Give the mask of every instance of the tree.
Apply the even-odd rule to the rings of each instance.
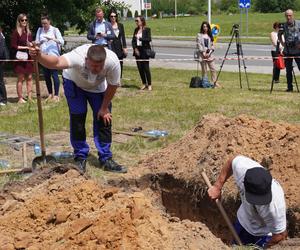
[[[296,10],[299,5],[299,1],[295,0],[255,0],[254,3],[254,10],[260,12],[265,13],[270,12],[282,12],[288,9],[292,9]]]
[[[49,1],[45,0],[0,0],[0,16],[2,20],[7,37],[9,38],[16,25],[16,18],[21,13],[27,14],[29,18],[32,31],[35,32],[40,25],[40,19],[41,15],[46,13],[51,17],[52,23],[62,31],[62,34],[66,29],[68,24],[72,26],[76,26],[79,30],[79,34],[87,30],[87,26],[94,18],[94,11],[97,5],[99,5],[99,0],[53,0]],[[101,6],[104,10],[108,12],[108,9],[113,8],[117,10],[128,8],[126,4],[113,1],[105,1]]]

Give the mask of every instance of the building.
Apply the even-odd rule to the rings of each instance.
[[[141,12],[144,8],[144,2],[146,2],[146,0],[115,0],[115,2],[124,2],[124,3],[129,5],[131,7],[129,8],[133,16],[136,11],[137,11],[140,16],[141,14]],[[124,13],[125,18],[127,15],[127,9]]]

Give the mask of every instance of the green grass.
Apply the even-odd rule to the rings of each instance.
[[[177,19],[173,18],[159,19],[148,19],[147,24],[151,29],[153,36],[194,36],[199,32],[200,26],[202,22],[207,20],[207,16],[194,16],[190,17],[178,17]],[[248,18],[248,36],[258,36],[269,37],[269,34],[272,30],[273,23],[276,21],[283,22],[285,21],[284,15],[281,13],[269,13],[265,14],[261,13],[249,13]],[[229,36],[233,24],[240,24],[240,14],[236,14],[230,15],[224,14],[216,15],[212,14],[212,20],[211,18],[213,24],[219,24],[221,28],[221,32],[220,36]],[[129,20],[122,23],[124,23],[126,35],[130,37],[133,33],[135,26],[134,20]],[[243,14],[241,33],[242,35],[246,35],[246,18]],[[297,14],[295,17],[297,18]]]
[[[222,72],[220,79],[223,88],[217,89],[189,89],[189,81],[192,76],[196,75],[196,71],[190,71],[152,68],[153,84],[153,92],[137,90],[141,85],[136,67],[125,67],[124,74],[125,81],[124,87],[119,89],[113,101],[113,129],[130,132],[132,128],[142,126],[144,131],[154,129],[167,130],[170,135],[158,140],[151,140],[133,136],[127,143],[113,143],[113,151],[116,157],[127,164],[132,165],[138,161],[142,155],[159,150],[162,147],[181,138],[188,131],[196,125],[203,115],[211,113],[219,113],[231,117],[241,114],[245,114],[277,122],[281,121],[293,123],[300,123],[300,99],[298,93],[285,93],[286,84],[283,76],[282,83],[276,85],[273,94],[269,93],[271,75],[248,74],[251,90],[247,90],[246,81],[243,74],[243,90],[239,86],[238,75],[234,73]],[[1,109],[0,116],[0,131],[18,134],[31,135],[38,135],[38,121],[36,104],[27,104],[23,106],[11,104]],[[54,133],[61,130],[69,131],[69,119],[66,101],[44,106],[44,117],[45,133]],[[90,111],[86,123],[88,136],[92,136],[92,125]]]
[[[152,36],[190,36],[194,37],[199,31],[201,23],[207,20],[207,16],[192,16],[190,17],[185,17],[157,19],[147,19],[147,25],[152,29]],[[285,20],[283,13],[248,13],[248,36],[253,37],[265,37],[269,40],[269,35],[272,30],[272,26],[275,21],[284,22]],[[241,14],[235,14],[231,15],[225,14],[216,14],[212,13],[212,24],[219,24],[221,28],[220,36],[230,36],[230,32],[233,24],[240,24]],[[133,18],[121,22],[124,24],[126,36],[131,37],[136,26]],[[242,26],[240,30],[241,35],[246,36],[246,17],[244,13],[242,16]],[[64,34],[75,34],[77,33],[76,29],[72,27]],[[295,13],[295,18],[300,20],[300,14]]]
[[[207,20],[207,16],[193,16],[189,17],[185,17],[157,19],[147,19],[147,25],[151,28],[152,36],[167,36],[178,37],[187,36],[192,38],[184,38],[194,40],[194,38],[199,31],[201,23]],[[240,28],[240,36],[248,36],[244,41],[253,43],[257,42],[266,44],[270,43],[269,33],[273,30],[272,26],[275,21],[284,22],[285,20],[283,13],[248,13],[248,33],[247,35],[246,22],[246,15],[242,14],[242,25]],[[220,37],[229,36],[233,24],[240,24],[241,14],[235,14],[229,15],[227,14],[216,14],[212,13],[212,24],[219,24],[221,28]],[[133,18],[121,22],[123,22],[125,29],[125,33],[127,37],[131,37],[136,26]],[[68,31],[65,32],[65,35],[72,34],[77,34],[78,31],[72,26]],[[228,39],[221,38],[219,42],[228,42]],[[299,13],[295,13],[295,18],[300,19]],[[250,37],[260,37],[259,39]]]

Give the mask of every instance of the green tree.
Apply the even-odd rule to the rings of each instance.
[[[47,13],[51,17],[53,25],[59,28],[63,33],[66,29],[68,24],[72,26],[76,26],[79,30],[79,34],[85,32],[89,23],[94,19],[94,11],[100,0],[53,0],[49,1],[45,0],[0,0],[0,18],[3,23],[7,37],[9,37],[13,29],[15,29],[16,21],[17,16],[21,13],[27,14],[29,18],[32,31],[35,32],[40,25],[40,15]],[[115,8],[117,11],[128,7],[126,4],[113,1],[107,1],[103,3],[101,7],[106,11],[111,8]]]
[[[299,1],[297,0],[255,0],[254,3],[254,10],[260,12],[265,13],[278,12],[282,12],[288,9],[292,9],[297,10],[297,6],[299,9]]]

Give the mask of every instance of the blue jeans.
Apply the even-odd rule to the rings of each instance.
[[[256,245],[260,247],[264,247],[267,242],[271,239],[271,236],[266,236],[268,235],[262,236],[256,236],[252,235],[246,231],[240,223],[238,218],[234,224],[234,227],[243,245],[248,245],[252,244]],[[234,240],[233,244],[237,244]]]
[[[89,146],[86,141],[86,137],[85,124],[87,112],[87,103],[89,103],[92,109],[93,113],[93,134],[95,145],[98,151],[99,160],[103,162],[108,159],[112,157],[111,147],[112,135],[111,128],[111,124],[105,125],[102,119],[98,120],[97,118],[97,114],[102,104],[105,92],[103,93],[94,93],[86,91],[80,88],[72,81],[67,79],[63,79],[63,85],[65,94],[69,108],[70,118],[70,138],[71,144],[74,149],[74,154],[75,158],[86,159],[88,155],[89,151]],[[110,103],[109,109],[110,112],[112,107]]]
[[[54,69],[50,69],[43,67],[43,72],[47,88],[49,94],[53,94],[52,81],[53,78],[54,88],[54,95],[58,96],[59,92],[59,89],[60,83],[58,75],[58,71]],[[52,80],[51,78],[52,76]]]

